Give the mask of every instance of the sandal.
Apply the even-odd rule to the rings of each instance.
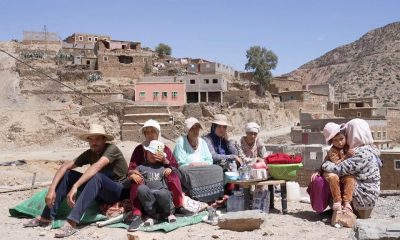
[[[58,230],[55,234],[55,238],[61,238],[68,237],[74,234],[78,231],[77,229],[72,227],[73,226],[64,226]]]
[[[332,207],[332,210],[337,211],[343,210],[342,209],[342,207],[341,202],[335,202]]]
[[[50,224],[50,220],[49,222],[42,221],[36,218],[34,218],[27,222],[28,223],[23,224],[23,227],[36,227],[40,226],[41,227],[45,227],[49,225]]]

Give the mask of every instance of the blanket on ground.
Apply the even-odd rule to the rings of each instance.
[[[11,217],[35,217],[41,214],[45,206],[45,197],[47,193],[47,188],[37,193],[30,198],[14,207],[10,208],[9,211]],[[174,223],[163,222],[150,227],[146,227],[142,226],[139,230],[144,231],[155,231],[162,230],[168,232],[176,229],[180,227],[195,224],[201,222],[203,217],[208,213],[206,212],[201,212],[201,213],[188,217],[177,217],[177,221]],[[81,220],[80,224],[88,224],[100,221],[108,219],[106,216],[101,214],[99,208],[101,204],[94,202],[86,211],[84,215]],[[62,227],[66,218],[70,212],[70,209],[67,204],[64,200],[57,213],[57,218],[52,224],[52,228],[58,228]],[[114,227],[127,228],[129,225],[122,223],[116,223],[111,225],[108,225],[108,227]]]

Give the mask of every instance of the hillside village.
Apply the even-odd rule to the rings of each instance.
[[[116,136],[116,142],[138,143],[144,140],[139,130],[146,120],[155,119],[160,123],[164,140],[173,146],[175,139],[183,133],[183,121],[190,116],[198,118],[205,127],[204,132],[208,131],[211,119],[215,114],[222,113],[228,116],[233,126],[229,133],[234,137],[243,135],[245,122],[254,121],[259,123],[264,133],[281,129],[288,129],[278,137],[266,134],[264,140],[269,152],[301,153],[304,159],[303,166],[295,180],[303,187],[307,186],[311,173],[319,167],[326,154],[327,145],[321,131],[327,122],[344,123],[354,118],[364,118],[371,127],[375,145],[382,150],[382,158],[385,163],[381,171],[381,190],[400,190],[400,153],[397,149],[400,139],[400,109],[394,99],[397,94],[387,95],[380,91],[380,85],[369,81],[370,91],[360,87],[358,94],[351,92],[343,93],[338,79],[332,75],[323,77],[314,69],[323,68],[325,72],[330,67],[315,60],[292,73],[272,78],[263,97],[256,94],[257,85],[252,81],[252,73],[238,71],[224,64],[194,57],[176,58],[172,56],[160,56],[153,50],[130,40],[116,40],[107,35],[75,32],[61,40],[57,32],[23,31],[23,39],[0,43],[0,131],[1,151],[17,150],[28,151],[46,148],[81,148],[86,146],[84,142],[77,142],[74,136],[98,121],[105,126],[106,130]],[[19,185],[10,174],[7,179],[1,179],[1,185]],[[374,30],[366,35],[373,35],[384,30]],[[362,80],[353,76],[353,80],[361,84]],[[399,23],[387,27],[398,29]],[[397,64],[391,72],[400,71]],[[395,37],[397,43],[400,38],[398,33]],[[349,64],[351,60],[341,61]],[[22,61],[15,60],[9,54]]]

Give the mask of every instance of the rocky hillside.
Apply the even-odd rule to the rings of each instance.
[[[355,42],[339,47],[312,61],[305,64],[298,69],[288,74],[297,80],[301,80],[305,84],[312,84],[329,83],[335,87],[337,100],[343,97],[351,98],[376,96],[384,106],[400,106],[400,22],[395,22],[368,32]]]

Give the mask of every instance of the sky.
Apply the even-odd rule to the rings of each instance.
[[[246,52],[251,46],[258,45],[273,51],[278,57],[278,66],[273,72],[275,76],[287,73],[339,46],[353,42],[369,31],[400,20],[400,0],[282,0],[278,1],[260,0],[132,0],[93,1],[71,0],[66,1],[50,0],[0,0],[0,41],[8,41],[12,39],[22,40],[22,31],[43,31],[45,25],[48,32],[57,32],[62,40],[76,32],[110,35],[112,39],[142,42],[142,46],[153,48],[160,43],[168,44],[172,49],[172,56],[180,57],[202,58],[232,66],[242,72],[247,61]]]

